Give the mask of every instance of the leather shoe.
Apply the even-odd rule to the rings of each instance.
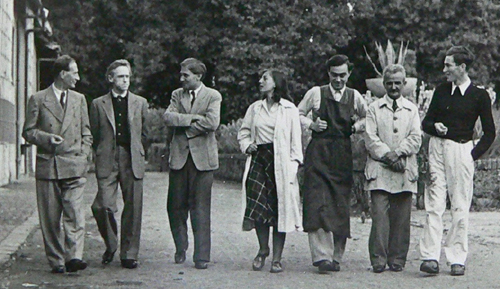
[[[122,259],[121,262],[121,266],[124,268],[130,269],[134,269],[138,267],[138,262],[134,259]]]
[[[265,255],[258,254],[254,259],[252,265],[252,266],[253,271],[261,271],[265,264],[265,260],[267,256]]]
[[[208,267],[208,266],[207,262],[203,261],[196,261],[195,264],[195,268],[198,269],[207,269]]]
[[[57,274],[61,274],[65,272],[65,267],[63,265],[60,265],[52,267],[51,273]]]
[[[403,266],[399,264],[390,264],[389,267],[391,271],[396,272],[401,272],[403,270]]]
[[[452,264],[451,267],[451,275],[454,276],[463,276],[465,273],[465,266],[460,264]]]
[[[327,274],[330,270],[331,272],[332,265],[331,261],[327,260],[323,260],[319,262],[318,266],[318,270],[319,274]]]
[[[174,260],[176,264],[181,264],[185,262],[186,258],[186,252],[187,251],[184,250],[176,252],[174,256]]]
[[[283,272],[282,264],[278,261],[273,261],[272,264],[270,271],[270,273],[279,273]]]
[[[114,255],[116,251],[111,252],[107,250],[103,253],[102,258],[102,264],[105,265],[106,265],[112,262],[114,257]]]
[[[385,265],[373,265],[372,270],[373,268],[373,273],[380,273],[384,272],[385,268]]]
[[[332,271],[336,272],[340,271],[340,266],[339,262],[338,262],[334,260],[331,263],[330,271]]]
[[[437,261],[438,260],[426,260],[424,261],[423,261],[420,267],[420,271],[425,272],[431,274],[438,274],[439,272],[439,265]]]
[[[69,272],[77,272],[77,271],[86,269],[88,265],[85,261],[78,259],[71,259],[71,260],[65,263],[66,271]]]

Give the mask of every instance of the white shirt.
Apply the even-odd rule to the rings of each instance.
[[[467,80],[463,83],[458,86],[453,83],[452,82],[452,87],[451,94],[452,96],[455,91],[456,87],[458,87],[459,88],[462,95],[462,96],[466,94],[465,93],[467,89],[471,84],[471,82],[470,78],[467,77]]]
[[[199,92],[200,91],[202,86],[200,85],[197,89],[193,90],[189,90],[189,93],[191,102],[193,101],[193,97],[192,92],[194,92],[195,99],[198,96]]]
[[[276,126],[276,122],[278,114],[278,109],[279,103],[274,103],[268,110],[267,101],[265,100],[261,103],[262,107],[259,112],[255,117],[255,142],[257,145],[264,144],[273,143],[275,126]]]
[[[303,129],[309,129],[311,124],[314,123],[312,119],[308,117],[309,112],[319,110],[321,102],[321,90],[319,86],[316,86],[307,91],[304,97],[298,106],[300,117],[301,124]],[[354,110],[356,115],[358,119],[354,125],[356,132],[360,132],[364,131],[365,121],[365,117],[367,109],[367,105],[364,99],[358,91],[354,89]],[[345,91],[346,87],[344,86],[340,91],[340,93],[336,93],[330,83],[329,86],[335,101],[339,102],[343,95]]]
[[[67,91],[59,90],[58,87],[57,89],[53,83],[52,85],[51,85],[56,97],[58,102],[60,102],[61,95],[64,91],[66,96],[64,100],[64,104],[66,104],[67,100],[67,95],[68,95]]]

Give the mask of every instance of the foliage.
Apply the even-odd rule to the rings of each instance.
[[[375,42],[376,49],[378,54],[378,59],[380,64],[381,70],[379,70],[370,56],[367,51],[365,46],[363,46],[367,57],[369,61],[372,65],[378,76],[381,77],[384,70],[387,66],[395,64],[404,65],[406,56],[408,52],[408,41],[405,47],[402,40],[399,47],[399,51],[396,55],[392,42],[388,39],[387,44],[385,51],[382,46],[379,42]]]
[[[105,93],[108,88],[104,78],[106,67],[117,58],[128,58],[133,66],[132,90],[144,96],[156,107],[167,107],[172,91],[179,86],[179,64],[185,57],[195,57],[205,62],[208,70],[204,83],[217,89],[223,94],[222,123],[228,123],[243,116],[247,106],[258,97],[258,73],[264,68],[275,67],[288,73],[291,93],[297,103],[308,88],[328,81],[324,64],[328,57],[337,52],[346,54],[356,66],[349,80],[349,85],[363,92],[365,79],[375,73],[366,60],[363,48],[371,43],[388,39],[410,41],[406,62],[413,61],[415,72],[409,73],[433,86],[442,80],[442,53],[453,44],[467,45],[476,53],[477,59],[471,70],[472,80],[481,85],[500,84],[500,70],[494,63],[500,61],[500,6],[489,0],[468,1],[464,0],[356,0],[347,5],[347,1],[317,0],[280,0],[270,1],[248,0],[184,0],[174,1],[152,0],[85,0],[71,1],[43,0],[44,4],[51,12],[49,17],[54,27],[56,40],[65,52],[77,57],[82,79],[77,88],[91,99]]]
[[[237,135],[243,121],[242,119],[238,119],[237,121],[233,121],[227,124],[222,124],[216,132],[216,136],[218,144],[219,153],[228,154],[241,153],[239,143],[237,139]]]

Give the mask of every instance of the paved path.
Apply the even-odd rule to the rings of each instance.
[[[40,230],[36,229],[17,253],[17,259],[0,274],[0,288],[316,288],[500,288],[500,224],[500,213],[474,213],[471,218],[470,245],[470,259],[465,277],[451,277],[445,262],[441,261],[442,273],[435,277],[425,277],[418,272],[417,240],[420,235],[423,212],[413,211],[411,246],[407,266],[402,273],[385,272],[381,274],[375,274],[370,271],[367,246],[370,222],[364,224],[357,218],[351,219],[353,238],[349,240],[341,272],[320,276],[311,264],[307,235],[299,232],[288,234],[283,258],[284,272],[280,274],[269,274],[269,264],[260,272],[252,272],[251,262],[258,249],[255,232],[241,232],[241,197],[238,184],[218,182],[214,185],[212,204],[212,262],[207,270],[196,270],[191,259],[192,245],[188,251],[188,259],[185,264],[179,265],[173,263],[174,247],[168,224],[166,212],[166,190],[168,182],[168,173],[148,173],[145,183],[145,195],[142,239],[139,268],[135,270],[122,269],[118,260],[104,268],[100,263],[100,256],[105,249],[90,211],[90,205],[96,192],[95,178],[91,175],[86,189],[85,200],[87,207],[87,231],[84,257],[89,263],[90,267],[78,274],[51,275],[44,253]]]

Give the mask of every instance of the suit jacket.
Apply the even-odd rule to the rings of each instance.
[[[112,101],[112,92],[97,98],[92,101],[90,113],[90,121],[92,134],[94,138],[93,147],[96,154],[96,174],[97,178],[105,178],[109,176],[112,171],[115,156],[116,144],[116,130],[115,119]],[[132,168],[135,178],[140,179],[144,178],[145,168],[145,150],[147,139],[147,131],[146,122],[148,111],[148,104],[146,99],[128,91],[128,125],[130,132],[130,148]]]
[[[88,160],[91,150],[92,138],[90,129],[87,105],[84,95],[68,89],[66,108],[67,109],[63,110],[51,86],[34,94],[28,101],[28,109],[22,135],[28,142],[37,146],[37,153],[35,177],[38,179],[62,179],[85,176],[88,168]],[[50,138],[55,135],[59,135],[65,140],[59,145],[55,146],[50,144]]]
[[[219,92],[202,84],[202,86],[191,108],[191,98],[188,92],[180,88],[176,90],[172,93],[171,102],[164,115],[167,126],[172,127],[172,139],[170,143],[170,155],[169,160],[170,168],[176,170],[182,169],[186,162],[189,152],[191,155],[194,163],[197,169],[201,171],[215,170],[219,167],[217,143],[215,135],[215,131],[218,127],[220,123],[220,110],[222,98]],[[192,123],[192,119],[194,115],[200,115],[204,118]]]

